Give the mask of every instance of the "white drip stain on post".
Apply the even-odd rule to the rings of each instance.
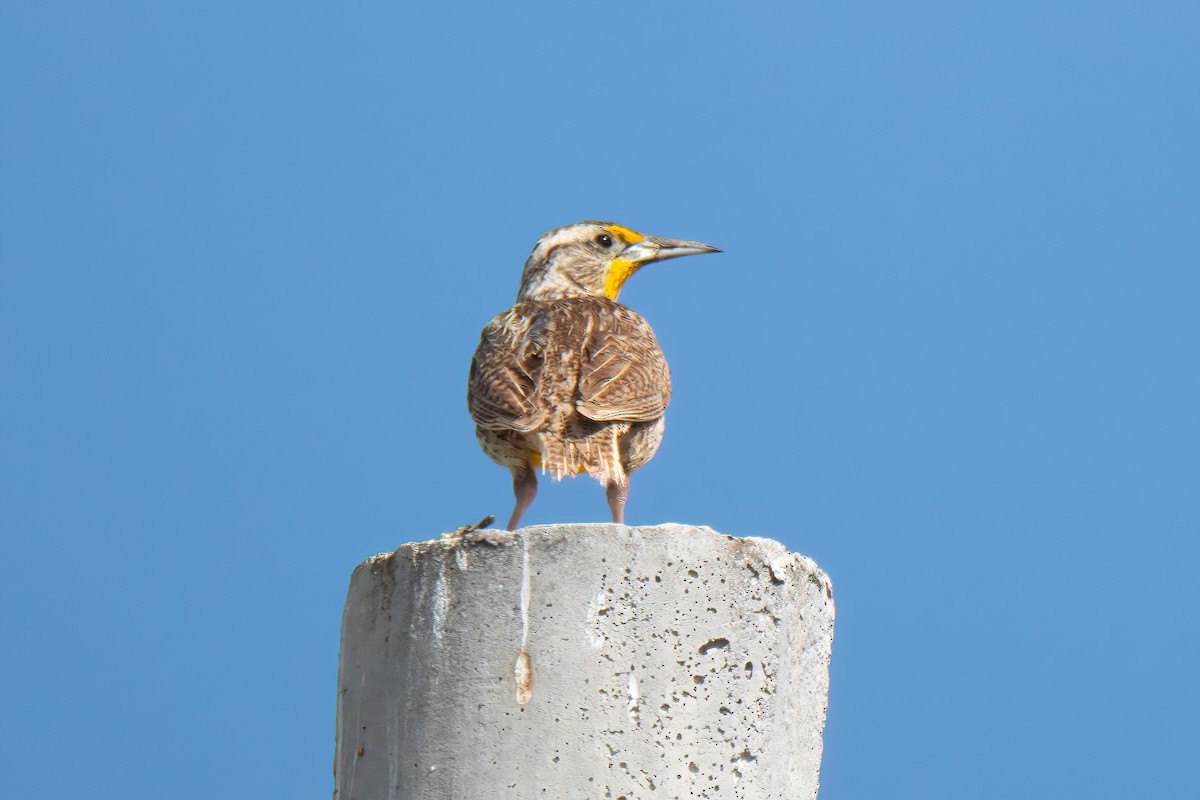
[[[449,607],[449,590],[446,585],[446,564],[443,560],[440,565],[435,583],[433,595],[432,620],[433,641],[440,646],[442,642],[443,630],[443,622]]]
[[[627,707],[628,715],[635,728],[640,724],[638,709],[640,701],[640,690],[635,676],[633,667],[631,666],[628,679],[628,693],[629,699]]]
[[[531,660],[527,649],[529,630],[529,614],[531,590],[528,549],[528,536],[521,536],[522,557],[520,597],[520,610],[522,625],[521,645],[514,667],[514,672],[516,683],[516,698],[519,705],[526,705],[532,698],[532,671]]]

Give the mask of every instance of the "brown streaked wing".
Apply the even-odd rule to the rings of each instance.
[[[651,328],[638,314],[613,302],[610,308],[596,308],[587,345],[583,354],[577,409],[583,415],[597,422],[621,421],[634,422],[654,421],[662,416],[669,402],[671,394],[669,368]]]
[[[513,308],[497,316],[484,328],[470,367],[467,398],[469,411],[478,426],[485,429],[527,432],[536,428],[545,420],[546,412],[536,404],[536,390],[542,367],[541,354],[522,344],[530,321]]]

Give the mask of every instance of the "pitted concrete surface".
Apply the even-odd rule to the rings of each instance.
[[[814,798],[817,790],[834,615],[831,584],[814,563],[771,540],[725,536],[707,528],[671,524],[651,527],[588,524],[543,526],[409,544],[361,563],[352,576],[342,627],[334,797],[338,800],[491,800],[495,798],[688,798]]]

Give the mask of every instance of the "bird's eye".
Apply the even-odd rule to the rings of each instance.
[[[595,241],[605,248],[610,248],[613,244],[613,240],[611,236],[607,234],[601,234],[596,237]]]

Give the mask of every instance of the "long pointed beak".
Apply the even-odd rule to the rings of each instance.
[[[678,257],[705,253],[722,252],[719,248],[699,242],[651,236],[646,236],[642,240],[627,248],[620,257],[638,265]]]

